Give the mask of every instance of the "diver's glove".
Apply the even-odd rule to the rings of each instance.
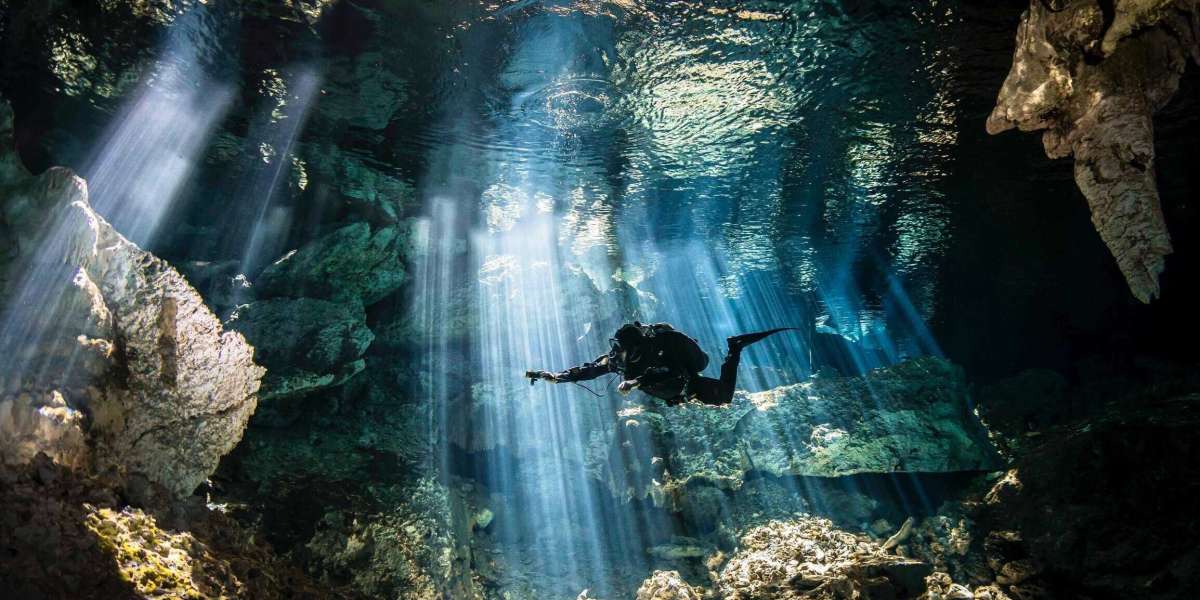
[[[525,377],[529,379],[531,385],[535,384],[538,379],[542,379],[553,382],[557,382],[557,378],[554,374],[544,371],[537,371],[531,370],[525,372]]]
[[[624,395],[626,395],[640,386],[640,382],[637,379],[623,380],[617,387],[617,391]]]

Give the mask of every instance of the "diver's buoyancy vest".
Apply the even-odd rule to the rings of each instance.
[[[648,325],[641,325],[643,336],[650,339],[656,339],[661,348],[665,346],[677,359],[678,363],[693,373],[699,373],[707,367],[710,358],[701,348],[696,340],[677,330],[668,323],[657,323]]]

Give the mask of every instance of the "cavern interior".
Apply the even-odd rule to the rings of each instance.
[[[0,0],[0,597],[21,599],[758,600],[1192,600],[1200,596],[1200,84],[1200,0]]]

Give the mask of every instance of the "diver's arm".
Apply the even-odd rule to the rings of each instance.
[[[551,381],[558,383],[581,381],[594,379],[603,375],[615,372],[616,370],[608,359],[608,355],[606,354],[591,362],[568,369],[557,373],[553,373]]]

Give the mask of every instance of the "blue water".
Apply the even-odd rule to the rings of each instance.
[[[626,597],[658,562],[645,549],[695,529],[658,508],[614,495],[594,469],[596,454],[640,395],[619,396],[612,378],[578,386],[529,385],[520,375],[527,369],[559,370],[603,354],[614,329],[626,320],[667,321],[696,338],[711,358],[708,374],[715,376],[728,335],[774,327],[798,327],[806,334],[780,334],[746,351],[738,385],[749,392],[803,380],[822,368],[851,375],[908,358],[943,353],[929,325],[968,305],[948,304],[950,282],[942,268],[960,240],[961,208],[976,200],[975,184],[963,185],[963,173],[997,167],[961,158],[963,131],[982,131],[981,115],[968,113],[962,99],[980,87],[995,92],[965,67],[960,3],[862,2],[673,2],[662,0],[343,2],[313,22],[288,25],[296,43],[239,38],[219,9],[200,5],[168,27],[146,76],[111,111],[109,124],[78,161],[91,182],[95,206],[134,240],[178,260],[232,261],[249,280],[285,251],[347,220],[369,219],[307,166],[327,147],[413,187],[416,198],[404,200],[400,222],[414,230],[407,287],[397,297],[368,308],[372,327],[410,320],[419,327],[409,355],[380,359],[416,365],[415,386],[396,392],[396,411],[421,404],[431,459],[419,467],[452,488],[469,479],[484,487],[496,520],[480,538],[497,552],[504,589],[521,598]],[[760,480],[747,486],[783,486],[796,508],[838,514],[837,494],[817,482]],[[906,506],[931,510],[919,483],[874,482],[873,493],[892,484]],[[333,393],[326,408],[340,422],[360,417]],[[645,464],[662,449],[632,443],[628,464]],[[232,56],[255,68],[235,76],[220,64]],[[344,64],[368,53],[378,54],[347,78]],[[627,464],[608,464],[619,481]],[[1006,41],[1013,24],[997,18]]]
[[[954,62],[926,45],[955,19],[927,6],[901,18],[848,14],[832,3],[780,4],[754,3],[725,7],[664,3],[520,2],[462,22],[464,48],[440,90],[434,124],[422,141],[425,250],[418,262],[414,301],[426,318],[430,402],[446,407],[430,426],[450,440],[438,469],[455,471],[450,450],[472,452],[471,473],[507,495],[491,533],[515,570],[536,576],[538,593],[569,599],[586,588],[596,597],[626,597],[655,562],[644,550],[682,530],[636,504],[616,502],[587,469],[595,441],[611,434],[626,403],[611,380],[593,381],[587,388],[526,384],[519,374],[529,368],[557,370],[597,357],[617,325],[626,320],[667,321],[698,339],[711,358],[710,375],[716,374],[727,336],[771,327],[812,327],[843,352],[837,357],[795,335],[779,335],[746,352],[739,387],[753,391],[802,380],[825,364],[850,374],[940,350],[925,324],[937,312],[937,264],[951,237],[939,183],[947,175],[940,161],[955,142],[957,113],[945,82]],[[444,323],[465,290],[476,319],[467,333],[449,334]],[[792,488],[796,510],[823,507],[820,490]],[[443,373],[459,374],[471,372],[470,400]],[[469,347],[469,360],[454,357],[459,345]],[[632,448],[646,460],[660,449]]]

